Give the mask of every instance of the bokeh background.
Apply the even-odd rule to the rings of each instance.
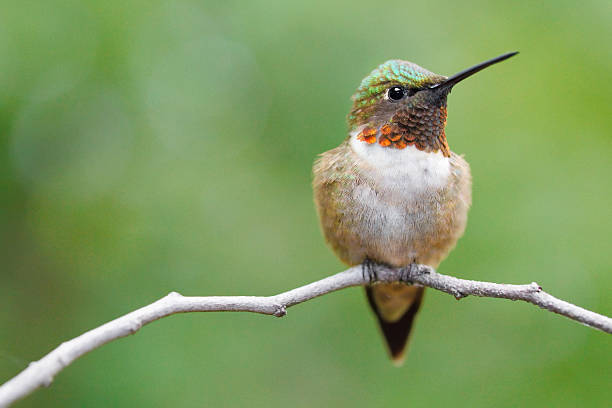
[[[0,36],[0,383],[5,381],[62,342],[175,290],[187,295],[275,294],[344,269],[322,240],[311,197],[311,165],[316,155],[339,144],[346,135],[345,118],[353,91],[368,72],[387,59],[402,58],[447,75],[504,52],[518,50],[521,54],[460,84],[450,97],[447,135],[452,149],[467,156],[474,175],[474,202],[466,234],[439,271],[465,278],[513,283],[539,282],[550,293],[596,311],[611,315],[612,145],[612,3],[606,0],[529,2],[287,1],[50,1],[1,1]],[[612,396],[612,345],[610,336],[520,302],[469,298],[458,302],[447,295],[428,290],[404,368],[396,369],[389,361],[361,290],[355,287],[291,308],[286,318],[222,313],[179,315],[151,324],[134,336],[114,342],[82,358],[58,376],[53,384],[15,405],[19,407],[150,406],[169,407],[454,406],[489,407],[544,406],[607,406]]]

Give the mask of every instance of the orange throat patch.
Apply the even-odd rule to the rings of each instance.
[[[436,109],[416,107],[398,110],[389,121],[378,128],[367,126],[355,137],[359,140],[372,145],[378,141],[380,146],[401,149],[413,144],[419,150],[429,152],[441,151],[445,157],[450,157],[450,151],[445,134],[445,129],[447,113],[446,107],[442,106]]]

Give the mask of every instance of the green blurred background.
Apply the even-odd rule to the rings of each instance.
[[[0,2],[0,383],[66,340],[176,290],[186,295],[275,294],[344,269],[322,240],[311,196],[311,165],[316,155],[341,143],[352,92],[368,72],[389,58],[409,59],[433,71],[448,75],[506,51],[519,50],[521,54],[460,84],[449,98],[448,140],[453,150],[466,155],[474,175],[474,201],[467,232],[439,271],[465,278],[513,283],[539,282],[550,293],[593,310],[611,315],[612,132],[612,2],[607,1],[497,2],[364,2],[267,2],[55,1]],[[610,336],[528,305],[499,300],[469,298],[458,302],[446,294],[428,291],[405,366],[399,370],[389,362],[361,290],[355,287],[294,307],[284,319],[248,314],[196,314],[173,316],[146,327],[135,336],[114,342],[82,358],[59,375],[53,384],[15,405],[20,407],[199,406],[309,407],[314,406],[427,406],[515,407],[519,406],[606,407],[612,396],[612,346]]]

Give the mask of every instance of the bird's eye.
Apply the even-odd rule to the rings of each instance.
[[[395,86],[390,88],[389,88],[387,92],[387,95],[390,100],[397,101],[401,100],[405,95],[406,93],[404,88],[399,86]]]

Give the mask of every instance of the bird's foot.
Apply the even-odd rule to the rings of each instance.
[[[400,269],[400,280],[408,284],[414,284],[414,277],[425,275],[430,273],[430,268],[417,264],[415,259],[410,265],[409,265]]]
[[[398,281],[394,271],[397,270],[390,265],[382,262],[378,262],[373,260],[367,257],[362,264],[362,271],[364,280],[367,280],[371,284],[378,282],[391,282]]]
[[[378,281],[378,276],[376,272],[376,269],[377,263],[373,261],[369,258],[367,258],[363,261],[362,266],[362,275],[364,279],[364,280],[369,281],[370,284],[375,282]]]

